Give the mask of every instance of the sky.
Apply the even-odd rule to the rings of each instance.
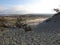
[[[44,13],[52,14],[57,13],[52,9],[56,8],[60,9],[60,0],[0,0],[0,14],[44,14],[42,13],[46,14]]]

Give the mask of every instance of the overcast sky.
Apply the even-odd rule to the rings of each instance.
[[[60,0],[0,0],[0,14],[21,14],[34,13],[51,13],[49,14],[54,13],[56,13],[52,10],[55,8],[60,8]]]

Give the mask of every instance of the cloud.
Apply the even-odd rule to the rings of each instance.
[[[18,6],[20,7],[14,6],[10,8],[0,6],[0,14],[25,14],[26,12],[27,11],[23,9],[25,8]]]
[[[8,8],[6,8],[2,6],[0,6],[0,11],[3,11],[7,9]]]
[[[55,8],[59,8],[60,0],[35,0],[36,1],[33,3],[23,4],[25,5],[21,4],[23,5],[15,5],[9,8],[1,6],[0,7],[0,13],[9,14],[20,14],[33,13],[56,13],[52,10]],[[33,2],[34,0],[32,1]]]

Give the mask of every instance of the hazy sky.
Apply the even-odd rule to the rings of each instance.
[[[60,8],[60,0],[0,0],[0,14],[3,14],[1,13],[6,14],[20,14],[33,13],[56,13],[52,10],[55,8]]]

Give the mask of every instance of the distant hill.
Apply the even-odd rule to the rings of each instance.
[[[11,17],[20,17],[18,16],[25,17],[50,17],[54,15],[52,14],[0,14],[0,16],[4,16]]]

